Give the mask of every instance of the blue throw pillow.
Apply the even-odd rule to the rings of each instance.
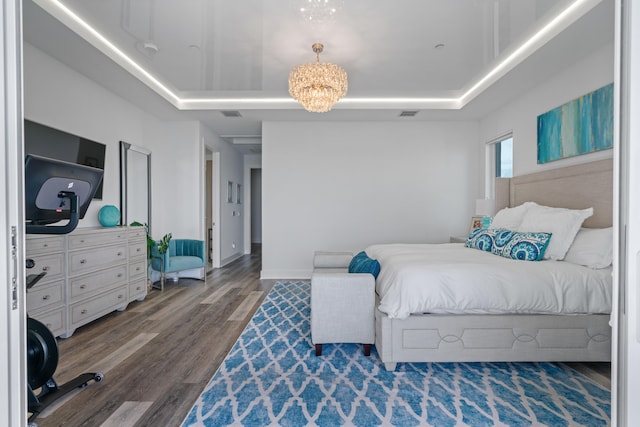
[[[378,261],[374,259],[368,257],[365,251],[361,251],[361,252],[354,256],[351,261],[349,265],[348,273],[371,273],[376,279],[380,271],[380,265]]]
[[[465,246],[470,248],[477,249],[484,251],[491,252],[493,248],[495,236],[499,230],[493,229],[487,229],[477,228],[472,231],[466,241]]]
[[[551,233],[535,232],[521,232],[499,229],[494,238],[494,244],[492,251],[494,254],[517,260],[534,261],[538,261],[542,260],[549,243],[551,237]]]

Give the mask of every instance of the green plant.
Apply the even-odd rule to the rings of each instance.
[[[158,245],[158,251],[161,255],[166,253],[168,249],[169,243],[172,237],[172,233],[169,233],[164,235],[162,239],[157,243]]]
[[[151,256],[151,251],[152,249],[156,244],[155,240],[150,236],[148,224],[144,223],[144,224],[137,221],[135,221],[130,224],[130,226],[140,226],[144,227],[146,234],[147,254],[147,258],[148,260]]]

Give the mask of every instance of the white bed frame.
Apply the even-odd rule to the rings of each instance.
[[[376,309],[375,317],[376,335],[375,343],[377,351],[387,370],[394,370],[398,362],[462,362],[485,361],[611,361],[611,330],[608,315],[413,315],[406,319],[390,319],[382,312]],[[606,227],[612,225],[613,164],[611,158],[600,161],[527,175],[506,180],[499,180],[496,184],[496,208],[515,206],[530,200],[544,205],[577,209],[594,207],[594,215],[583,224],[587,227]]]

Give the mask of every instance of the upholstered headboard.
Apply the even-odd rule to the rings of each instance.
[[[613,162],[611,158],[598,161],[530,174],[507,179],[496,179],[496,210],[509,206],[513,207],[528,201],[533,201],[543,205],[576,209],[581,209],[593,207],[594,215],[583,222],[585,227],[606,227],[612,225],[613,209]]]

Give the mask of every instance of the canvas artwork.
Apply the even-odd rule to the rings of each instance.
[[[561,159],[612,148],[613,144],[613,83],[599,89],[538,116],[537,121],[537,163],[541,164]]]

